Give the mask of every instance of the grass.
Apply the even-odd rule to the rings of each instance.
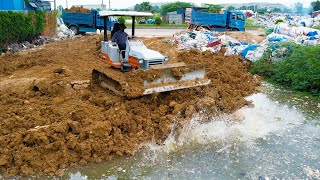
[[[293,44],[284,44],[283,46],[291,46],[291,51],[289,55],[274,62],[270,61],[270,53],[268,53],[262,58],[258,61],[254,62],[250,71],[253,74],[258,74],[262,76],[269,81],[278,84],[288,87],[294,90],[297,90],[303,92],[307,92],[320,97],[320,55],[319,53],[320,49],[320,45],[316,46],[305,46]]]
[[[320,24],[319,26],[318,26],[312,28],[319,29],[320,31]]]
[[[246,20],[245,28],[253,29],[260,28],[265,28],[262,26],[253,25],[254,21],[255,20],[249,19]]]

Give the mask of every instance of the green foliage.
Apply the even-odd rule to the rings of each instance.
[[[282,12],[281,8],[273,8],[272,11],[273,12],[277,13]]]
[[[177,2],[170,3],[162,5],[161,8],[161,12],[163,13],[176,11],[184,8],[188,8],[193,7],[190,3],[177,1]]]
[[[262,14],[262,15],[266,13],[267,11],[267,9],[263,8],[265,9],[257,9],[257,13]]]
[[[220,11],[222,11],[220,10],[224,7],[223,6],[214,4],[205,4],[205,7],[208,7],[208,12],[211,13],[218,13]]]
[[[134,8],[135,11],[144,12],[153,12],[153,6],[149,3],[151,2],[141,2],[143,3],[137,4],[135,5]]]
[[[159,13],[160,11],[160,7],[158,6],[153,6],[153,12]]]
[[[265,53],[263,57],[260,60],[253,62],[253,64],[250,70],[251,73],[254,74],[259,74],[259,75],[264,77],[268,79],[272,77],[274,75],[273,70],[273,66],[274,66],[272,62],[269,57],[270,57],[271,53],[270,51],[266,53]]]
[[[228,5],[227,10],[234,10],[237,9],[233,6],[229,6]]]
[[[159,25],[163,22],[162,21],[160,17],[156,17],[155,20],[155,24]]]
[[[5,48],[5,46],[11,43],[14,43],[23,41],[30,40],[34,37],[43,33],[45,25],[45,12],[40,11],[36,12],[30,11],[29,13],[21,12],[4,11],[0,12],[0,48]]]
[[[317,11],[320,10],[320,0],[319,0],[312,2],[311,5],[313,9],[313,11]]]
[[[247,28],[259,28],[263,26],[255,25],[254,24],[255,21],[252,19],[246,19],[245,26]]]
[[[275,23],[276,24],[283,22],[285,22],[281,19],[277,19]]]
[[[121,18],[118,18],[118,22],[121,23],[125,23],[125,19],[123,17],[119,17]]]
[[[265,77],[270,80],[277,83],[287,86],[295,90],[304,91],[319,95],[320,95],[320,52],[320,46],[303,46],[292,44],[290,44],[292,50],[290,54],[286,57],[272,63],[268,58],[268,55],[264,56],[260,61],[254,62],[252,67],[250,71],[254,74],[258,74]]]

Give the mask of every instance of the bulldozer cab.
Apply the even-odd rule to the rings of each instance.
[[[123,11],[100,11],[100,18],[104,19],[104,24],[106,25],[109,16],[132,16],[132,35],[126,41],[126,50],[122,50],[115,44],[108,39],[107,32],[107,27],[104,26],[104,39],[101,43],[102,52],[101,52],[102,62],[108,65],[106,68],[95,68],[92,72],[92,83],[99,85],[104,88],[112,91],[118,95],[132,98],[155,93],[166,92],[176,90],[208,85],[212,82],[206,77],[205,68],[201,65],[189,65],[182,63],[177,63],[167,64],[168,58],[160,53],[146,47],[143,42],[135,38],[131,38],[135,36],[135,17],[149,17],[154,15],[151,13],[145,12]],[[122,51],[125,51],[125,58],[120,57]]]
[[[106,26],[108,19],[109,16],[128,16],[132,17],[132,35],[130,36],[134,37],[135,35],[135,23],[136,17],[152,17],[153,15],[152,13],[148,12],[144,12],[126,11],[101,11],[100,14],[100,18],[103,18],[104,22],[104,41],[108,41],[107,32],[107,26]]]

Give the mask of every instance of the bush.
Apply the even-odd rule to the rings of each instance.
[[[45,12],[40,11],[36,13],[32,11],[28,13],[20,12],[4,11],[0,13],[0,50],[4,48],[9,44],[13,43],[17,43],[23,41],[30,40],[34,37],[40,34],[44,31],[45,21]]]
[[[278,23],[285,22],[281,19],[277,19],[275,23],[277,25]]]
[[[272,81],[289,87],[295,90],[311,92],[313,94],[320,95],[320,52],[320,46],[305,46],[295,45],[291,44],[292,51],[288,56],[277,61],[272,63],[266,56],[260,60],[256,62],[254,62],[250,73],[258,74]]]
[[[121,23],[125,24],[125,19],[123,17],[119,17],[121,18],[118,18],[118,22]]]
[[[160,17],[156,17],[155,20],[155,24],[159,25],[163,22],[162,21]]]

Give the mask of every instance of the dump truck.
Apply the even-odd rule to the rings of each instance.
[[[208,8],[187,8],[186,11],[186,21],[190,24],[189,28],[202,27],[207,28],[207,29],[215,31],[245,31],[245,25],[246,17],[244,13],[240,11],[232,11],[226,10],[222,13],[210,13],[208,12]]]
[[[92,87],[99,86],[111,91],[120,96],[130,98],[134,98],[149,94],[158,93],[182,89],[208,85],[212,82],[207,78],[204,66],[197,64],[193,64],[175,63],[171,64],[167,63],[169,58],[156,51],[147,48],[141,40],[135,36],[135,21],[136,17],[148,17],[153,16],[153,13],[129,11],[105,11],[100,13],[100,18],[103,18],[104,24],[108,24],[107,22],[110,16],[132,16],[132,36],[128,36],[126,40],[126,46],[125,50],[120,50],[119,46],[114,42],[110,41],[106,32],[106,26],[104,26],[104,39],[101,43],[101,61],[105,66],[96,67],[92,72]]]
[[[101,31],[104,27],[104,22],[100,17],[99,12],[101,11],[96,10],[92,10],[88,13],[82,12],[68,12],[64,10],[62,10],[62,18],[68,28],[72,30],[75,34],[90,32],[96,32],[99,28]],[[110,16],[108,21],[107,22],[107,30],[110,31],[114,24],[115,23],[117,22],[116,18]]]

